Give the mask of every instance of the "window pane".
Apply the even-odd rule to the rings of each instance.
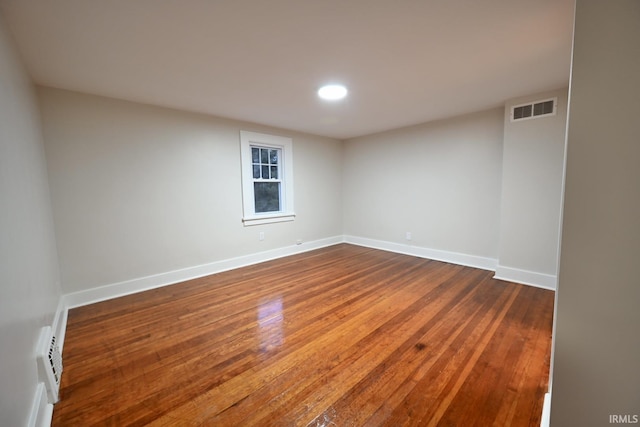
[[[259,165],[253,165],[253,178],[255,179],[259,179],[261,175],[261,170]]]
[[[278,150],[270,150],[270,161],[272,165],[278,164]]]
[[[257,148],[253,148],[252,146],[252,163],[259,163],[260,158],[259,153],[259,149]]]
[[[254,182],[254,189],[255,213],[276,212],[280,211],[280,183],[276,182]]]
[[[262,168],[262,179],[269,179],[269,166],[265,165],[264,165],[260,168]]]
[[[267,149],[260,149],[261,153],[261,163],[268,164],[269,162],[269,150]]]
[[[278,167],[276,166],[271,166],[271,179],[278,179]]]

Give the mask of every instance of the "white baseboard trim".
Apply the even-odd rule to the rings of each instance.
[[[64,295],[62,295],[59,300],[59,301],[54,317],[51,327],[53,332],[53,334],[56,338],[61,354],[63,350],[67,322],[68,312],[68,308],[66,303],[66,299]]]
[[[356,245],[367,247],[425,258],[492,271],[496,270],[497,260],[495,259],[434,249],[427,248],[372,239],[348,235],[344,235],[344,242]]]
[[[498,260],[490,258],[415,246],[348,235],[344,235],[344,242],[356,245],[425,258],[461,265],[492,271],[495,271],[494,278],[498,279],[555,291],[557,279],[556,275],[551,275],[513,268],[498,265]]]
[[[51,424],[53,412],[53,405],[48,403],[45,383],[41,382],[36,386],[36,390],[27,426],[32,427],[49,427]]]
[[[87,305],[135,293],[169,285],[201,277],[263,262],[338,244],[343,242],[343,236],[337,236],[327,238],[243,256],[214,262],[206,264],[134,279],[67,294],[64,296],[66,309]]]
[[[507,281],[519,283],[541,288],[556,291],[557,276],[525,270],[507,267],[498,265],[495,270],[494,278]]]
[[[550,393],[546,393],[544,397],[543,407],[542,412],[541,422],[540,426],[543,427],[549,427],[550,423],[550,417],[551,395]]]
[[[64,340],[64,332],[66,328],[67,310],[73,308],[156,288],[263,262],[342,243],[350,244],[462,265],[496,272],[494,278],[552,290],[556,290],[556,276],[501,266],[496,259],[378,240],[348,235],[332,237],[224,260],[178,270],[147,276],[67,294],[63,296],[54,320],[53,329],[59,339],[61,351]]]

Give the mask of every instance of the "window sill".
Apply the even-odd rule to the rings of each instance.
[[[259,216],[245,217],[241,220],[243,220],[244,226],[248,226],[282,222],[292,221],[296,218],[294,213],[278,213],[278,214],[263,216]]]

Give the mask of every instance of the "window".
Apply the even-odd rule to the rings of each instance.
[[[290,221],[294,219],[293,205],[292,140],[289,138],[245,131],[241,131],[241,151],[243,202],[243,221],[245,225],[254,225],[275,222]]]
[[[557,106],[557,98],[547,100],[513,106],[511,112],[511,121],[516,121],[535,118],[545,116],[555,115]]]
[[[253,183],[255,213],[280,212],[280,206],[282,183],[280,169],[281,149],[257,146],[251,146]]]

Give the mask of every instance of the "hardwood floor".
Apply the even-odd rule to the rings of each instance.
[[[343,244],[71,310],[68,319],[60,402],[55,406],[53,426],[241,426],[379,426],[421,425],[430,426],[538,426],[548,379],[554,292],[492,279],[492,272]]]

